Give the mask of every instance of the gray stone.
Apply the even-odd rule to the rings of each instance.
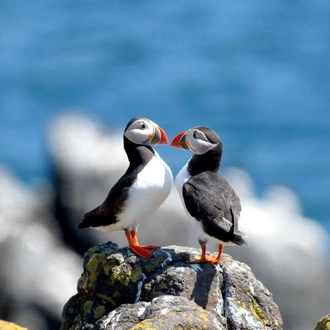
[[[117,245],[111,242],[90,248],[83,258],[83,273],[78,282],[78,294],[72,297],[63,309],[62,318],[62,330],[77,328],[90,329],[159,329],[230,329],[282,329],[282,319],[278,308],[273,299],[272,295],[254,276],[250,268],[244,264],[234,260],[228,255],[224,254],[220,265],[204,264],[186,264],[187,260],[197,258],[200,251],[193,248],[173,246],[164,247],[153,251],[153,258],[145,259],[138,257],[127,248],[119,249]]]
[[[325,316],[321,318],[321,319],[318,323],[315,329],[316,330],[330,330],[330,314],[329,314]]]
[[[153,299],[151,302],[141,302],[131,305],[123,305],[99,320],[92,329],[95,330],[104,330],[121,329],[119,330],[140,329],[174,330],[181,329],[204,329],[225,330],[226,328],[220,323],[215,315],[199,306],[195,302],[191,301],[184,297],[176,296],[169,296],[165,295]]]

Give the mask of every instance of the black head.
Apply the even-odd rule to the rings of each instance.
[[[177,135],[173,140],[171,145],[180,149],[187,150],[191,150],[195,153],[188,163],[188,170],[192,176],[193,175],[206,171],[218,171],[220,166],[223,148],[222,142],[219,136],[210,128],[206,126],[197,126]]]
[[[213,149],[217,149],[221,154],[223,147],[223,145],[221,140],[214,130],[206,126],[197,126],[192,128],[177,135],[173,140],[171,145],[178,148],[186,150],[191,150],[198,155],[202,155],[208,152]]]
[[[127,125],[124,132],[124,136],[133,143],[137,144],[148,145],[153,145],[168,144],[168,139],[163,129],[155,123],[149,119],[141,117],[136,117],[131,119]]]

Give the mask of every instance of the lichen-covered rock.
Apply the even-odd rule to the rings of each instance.
[[[184,297],[176,296],[161,296],[153,299],[151,302],[140,302],[133,304],[123,305],[99,320],[93,328],[93,330],[110,329],[117,329],[126,330],[130,329],[139,330],[153,329],[162,330],[193,329],[204,329],[225,330],[226,328],[220,323],[215,315],[199,306],[195,302],[191,301]]]
[[[197,258],[200,251],[193,248],[170,246],[153,251],[153,259],[143,259],[137,256],[127,248],[118,249],[117,245],[110,242],[92,248],[85,254],[83,262],[84,271],[78,282],[78,293],[69,300],[63,309],[61,330],[76,329],[188,329],[267,329],[278,330],[282,329],[282,320],[277,306],[268,290],[254,276],[249,267],[242,263],[233,260],[228,255],[224,255],[220,265],[216,266],[211,264],[186,264],[187,260]]]
[[[0,329],[3,330],[26,330],[28,329],[19,326],[13,323],[5,321],[0,320]]]
[[[328,314],[328,315],[322,318],[318,323],[315,329],[316,330],[330,330],[330,314]]]

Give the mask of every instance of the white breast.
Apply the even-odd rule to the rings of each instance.
[[[131,230],[138,226],[140,223],[157,210],[166,199],[171,191],[173,179],[171,171],[167,164],[161,159],[156,151],[155,155],[152,159],[138,175],[136,180],[129,191],[128,199],[123,212],[119,216],[121,228],[127,228]]]
[[[188,161],[186,164],[180,171],[177,175],[175,179],[175,185],[177,190],[179,194],[184,207],[187,212],[183,198],[182,191],[182,188],[184,184],[188,179],[190,175],[189,174],[187,169]]]

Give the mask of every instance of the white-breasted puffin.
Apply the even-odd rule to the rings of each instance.
[[[155,123],[147,118],[135,117],[129,121],[125,129],[123,137],[124,143],[124,148],[129,161],[129,166],[125,173],[111,189],[103,203],[99,206],[84,215],[83,220],[79,223],[78,228],[83,228],[92,227],[104,231],[111,231],[124,230],[131,250],[143,258],[150,258],[153,254],[148,250],[159,246],[141,246],[138,241],[136,232],[139,224],[146,218],[156,211],[166,199],[171,191],[173,178],[171,171],[167,164],[162,160],[158,154],[151,146],[163,144],[168,144],[168,139],[164,130]]]
[[[224,245],[244,245],[246,243],[242,237],[242,233],[238,230],[238,225],[241,209],[240,200],[231,186],[219,172],[223,149],[223,144],[220,138],[211,128],[204,126],[197,126],[179,134],[174,138],[171,145],[180,149],[191,150],[195,153],[187,163],[176,176],[175,183],[185,209],[189,218],[193,220],[198,233],[198,238],[202,251],[202,255],[200,259],[193,261],[188,261],[188,263],[196,263],[209,262],[217,265],[220,261]],[[218,252],[218,256],[214,258],[206,255],[206,243],[210,240],[219,244]]]

